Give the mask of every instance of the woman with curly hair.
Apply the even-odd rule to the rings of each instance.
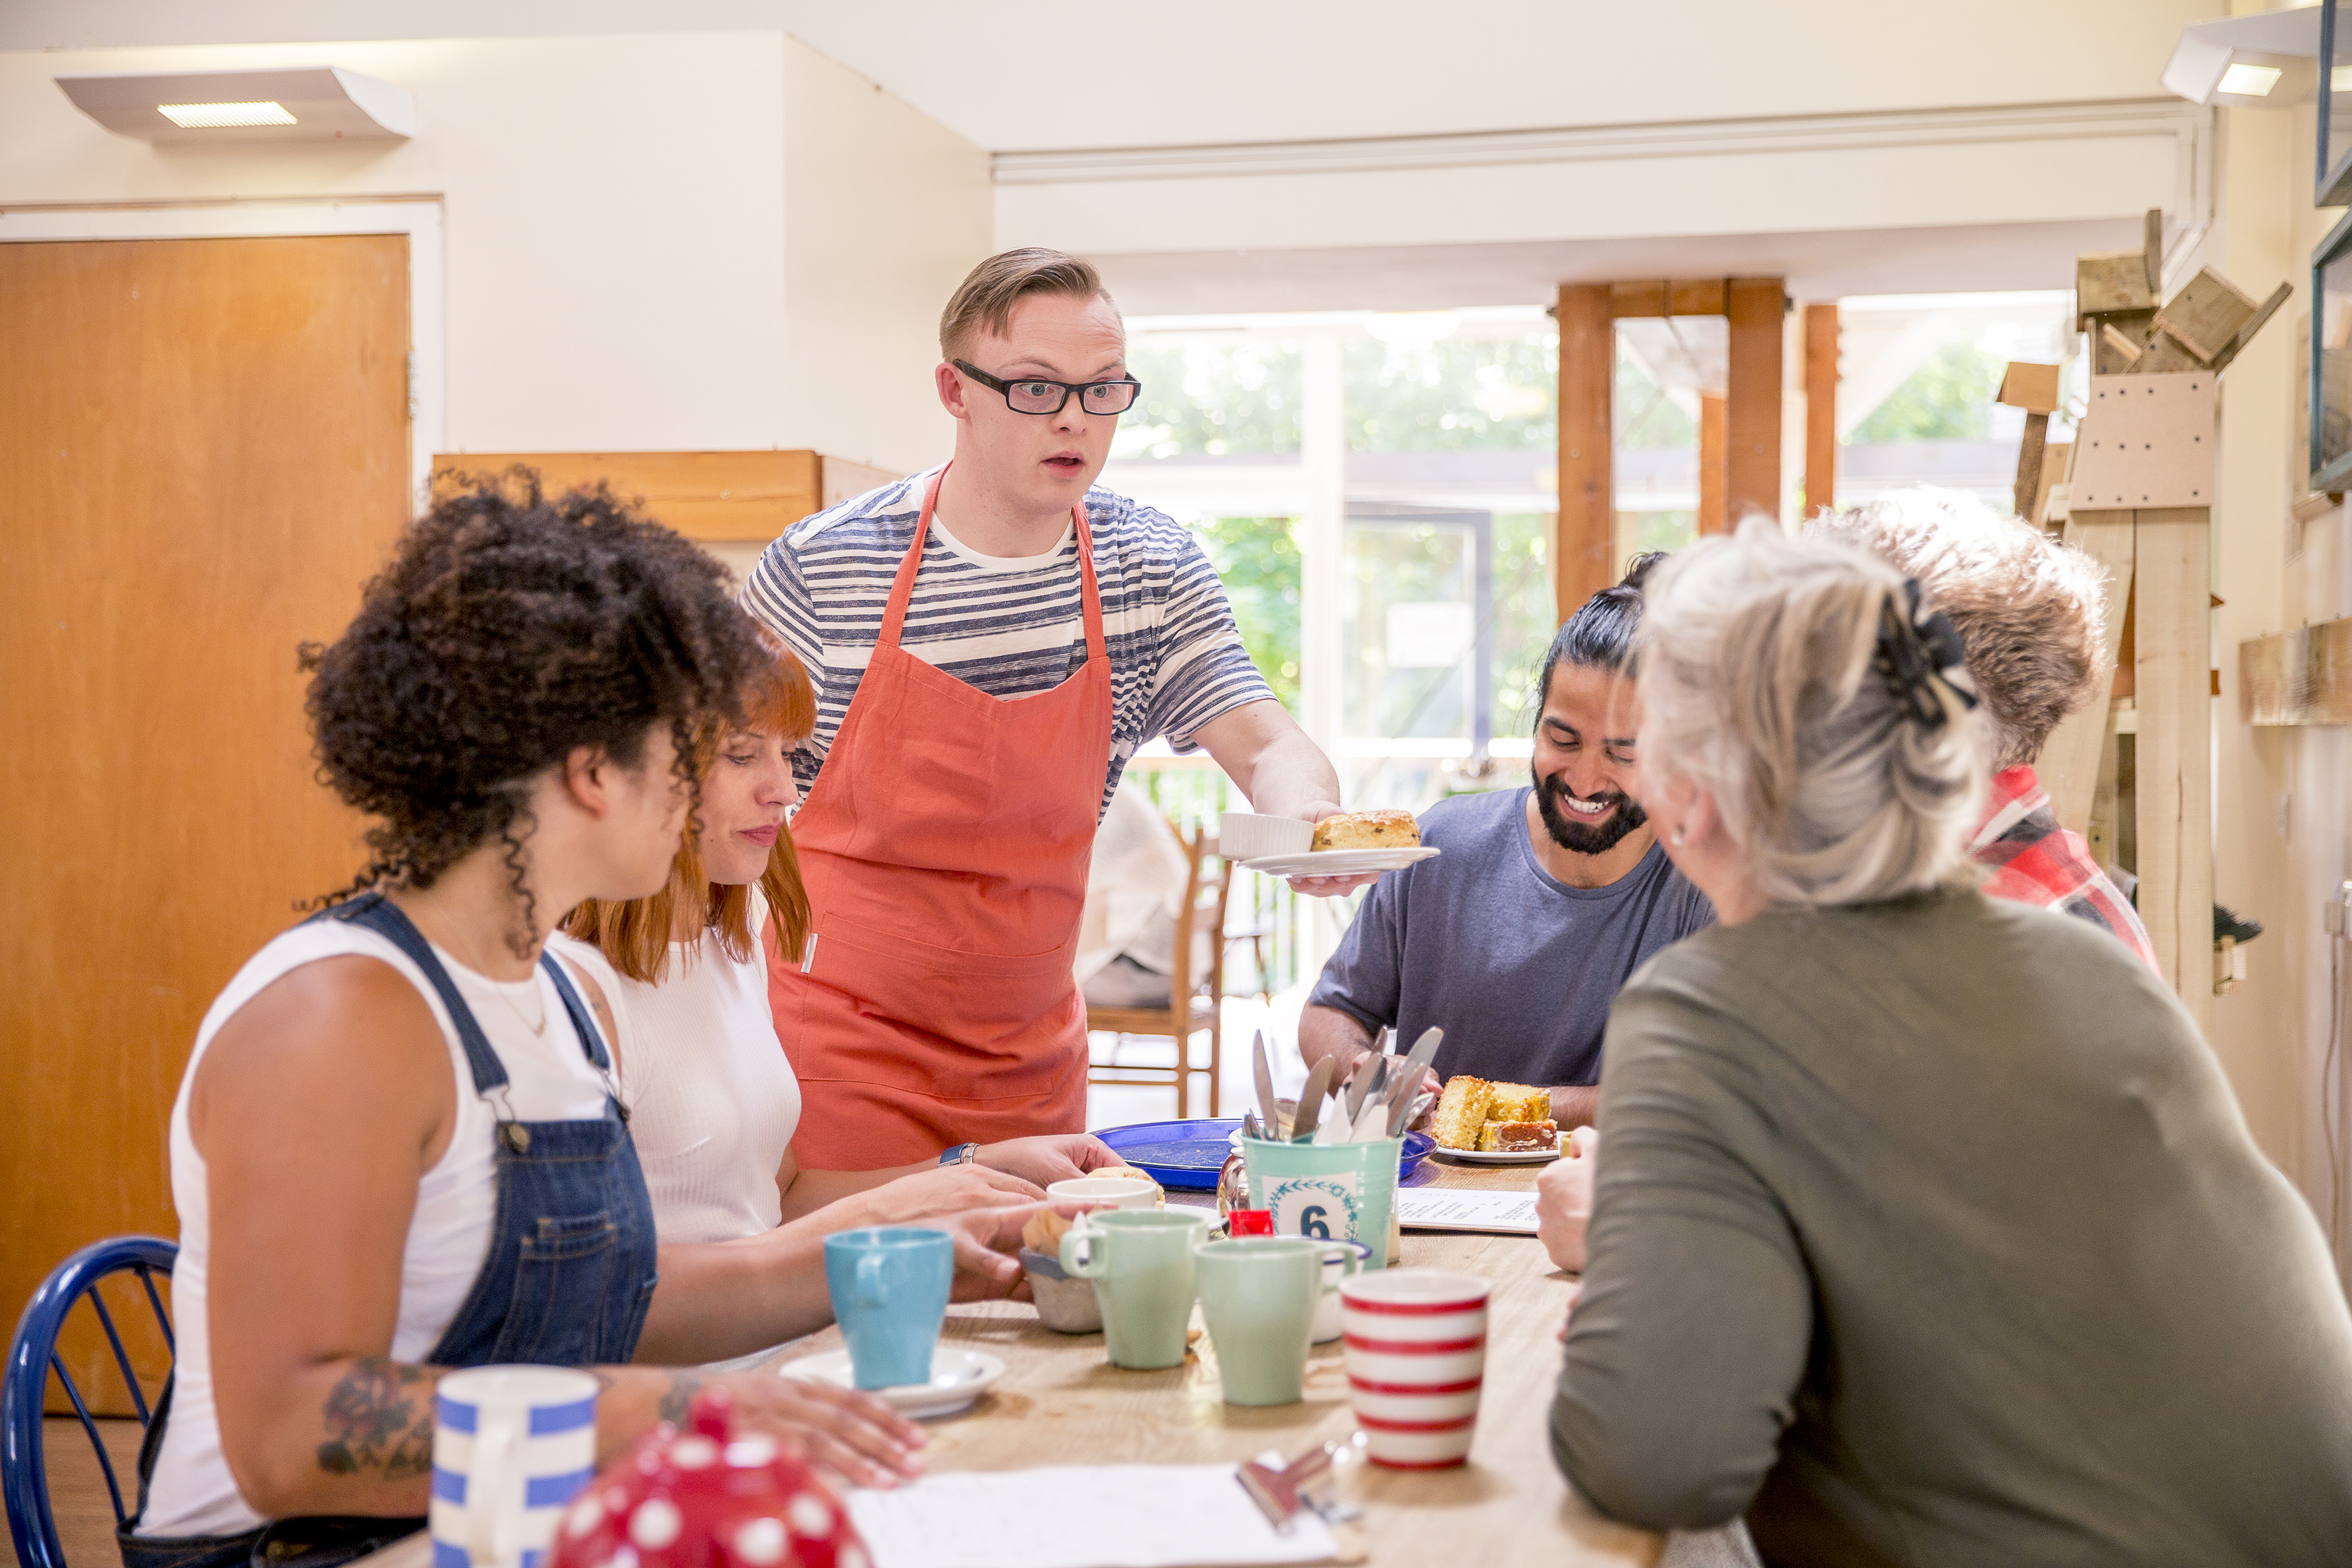
[[[546,501],[528,479],[514,493],[486,484],[446,497],[410,528],[338,641],[303,651],[320,771],[351,805],[373,816],[371,863],[337,903],[266,945],[233,979],[204,1019],[170,1124],[171,1170],[183,1235],[174,1283],[180,1352],[159,1447],[123,1546],[130,1568],[202,1568],[297,1557],[314,1568],[416,1530],[426,1512],[436,1379],[455,1367],[520,1361],[598,1368],[598,1452],[608,1458],[658,1420],[678,1416],[703,1377],[682,1368],[786,1340],[829,1320],[819,1236],[782,1230],[725,1246],[660,1246],[609,1069],[615,977],[593,957],[559,964],[541,952],[555,920],[584,900],[635,900],[663,886],[689,813],[695,735],[734,720],[740,694],[767,658],[751,622],[727,598],[716,562],[597,492]],[[921,1433],[873,1399],[779,1377],[721,1377],[742,1417],[786,1434],[850,1480],[881,1484],[918,1469]],[[1006,1293],[1019,1279],[1009,1249],[1031,1207],[978,1209],[951,1219],[964,1292]]]
[[[550,942],[554,952],[619,972],[619,1032],[615,1068],[663,1242],[716,1242],[748,1237],[803,1219],[823,1230],[924,1222],[977,1205],[1042,1198],[1044,1184],[1120,1162],[1089,1134],[1039,1135],[974,1146],[972,1162],[859,1171],[803,1170],[791,1146],[803,1108],[799,1083],[780,1043],[770,1005],[763,942],[797,953],[809,930],[809,910],[785,815],[797,797],[791,755],[814,727],[814,692],[798,658],[770,641],[737,725],[710,727],[696,744],[696,830],[684,836],[665,887],[646,899],[583,901]]]

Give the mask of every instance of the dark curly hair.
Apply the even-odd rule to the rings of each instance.
[[[743,692],[772,662],[752,622],[728,596],[722,565],[686,540],[621,504],[602,486],[546,500],[536,472],[520,466],[498,478],[458,477],[404,532],[389,564],[365,586],[360,614],[331,646],[303,645],[299,664],[312,675],[306,701],[320,776],[351,805],[380,820],[365,836],[373,859],[330,903],[370,889],[426,889],[455,862],[491,839],[501,841],[517,898],[519,950],[527,952],[537,936],[536,909],[524,874],[532,781],[580,746],[598,747],[625,768],[638,764],[653,727],[671,727],[678,778],[691,791],[696,731],[713,721],[734,721]]]

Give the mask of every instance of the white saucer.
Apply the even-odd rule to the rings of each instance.
[[[1494,1152],[1454,1149],[1439,1146],[1432,1152],[1456,1161],[1476,1164],[1502,1165],[1549,1163],[1561,1157],[1567,1147],[1569,1135],[1562,1133],[1558,1146],[1550,1150]]]
[[[1395,870],[1440,854],[1439,848],[1424,845],[1387,848],[1327,850],[1260,857],[1241,862],[1243,868],[1266,875],[1290,877],[1324,876],[1350,876]]]
[[[930,1381],[925,1384],[902,1385],[866,1391],[902,1415],[921,1419],[960,1413],[1004,1374],[1004,1363],[990,1354],[940,1347],[934,1350]],[[780,1375],[828,1384],[846,1390],[855,1386],[850,1354],[843,1349],[802,1358],[779,1368]]]

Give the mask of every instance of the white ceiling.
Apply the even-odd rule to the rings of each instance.
[[[786,30],[989,151],[1167,146],[1424,134],[1909,108],[2136,98],[2150,94],[2181,26],[2221,8],[2221,0],[1978,0],[1965,6],[1904,0],[1686,0],[1651,5],[1619,0],[1486,0],[1439,8],[1417,0],[1214,0],[1046,8],[929,0],[8,0],[0,5],[0,49],[740,29]]]

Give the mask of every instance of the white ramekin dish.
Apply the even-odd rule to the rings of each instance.
[[[1229,812],[1221,815],[1217,853],[1229,861],[1245,861],[1269,856],[1306,853],[1312,849],[1314,825],[1294,818]]]
[[[1047,1189],[1048,1198],[1056,1201],[1079,1201],[1122,1209],[1152,1209],[1165,1206],[1161,1189],[1153,1181],[1109,1177],[1079,1177],[1052,1183]]]

